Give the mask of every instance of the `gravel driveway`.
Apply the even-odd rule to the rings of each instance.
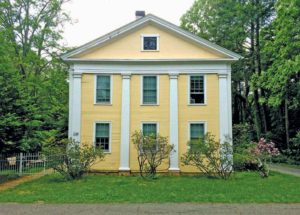
[[[149,214],[164,214],[162,215],[170,214],[205,215],[233,215],[237,214],[242,215],[265,215],[269,214],[276,215],[300,215],[300,204],[212,204],[182,203],[174,204],[176,203],[164,204],[120,204],[16,204],[8,203],[6,204],[0,204],[0,215],[73,215],[77,214],[82,215],[96,215],[100,214],[113,215],[118,214],[122,215]]]

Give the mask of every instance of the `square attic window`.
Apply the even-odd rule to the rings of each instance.
[[[157,35],[143,35],[142,38],[142,50],[145,51],[158,51],[159,49],[159,36]]]

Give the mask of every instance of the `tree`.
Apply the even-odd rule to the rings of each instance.
[[[68,111],[67,106],[68,102],[67,67],[58,57],[60,50],[64,49],[60,44],[63,23],[69,20],[68,15],[62,10],[62,6],[67,0],[48,0],[44,1],[32,0],[13,1],[11,0],[4,0],[0,2],[0,38],[1,42],[0,53],[0,81],[1,85],[0,96],[0,147],[0,152],[39,151],[47,140],[53,138],[62,139],[66,137]]]

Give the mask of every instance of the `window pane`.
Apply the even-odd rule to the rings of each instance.
[[[204,92],[204,76],[190,76],[190,103],[193,104],[204,104],[205,97]]]
[[[200,123],[198,124],[190,124],[190,139],[192,140],[196,140],[202,137],[204,137],[204,124],[200,124]]]
[[[110,76],[97,76],[97,81],[96,98],[96,102],[100,102],[109,103],[110,101]]]
[[[96,125],[96,129],[95,146],[98,147],[102,148],[105,151],[109,151],[109,139],[110,127],[109,123],[97,123]]]
[[[156,136],[157,132],[157,125],[154,123],[149,124],[151,123],[147,124],[143,124],[143,134],[144,136],[148,135],[152,135],[151,134]]]
[[[157,102],[157,77],[155,76],[144,76],[143,79],[143,103],[146,104],[156,104]]]
[[[146,50],[157,50],[157,37],[144,37],[143,40],[143,49]]]

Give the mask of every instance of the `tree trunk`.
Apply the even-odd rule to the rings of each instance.
[[[285,118],[284,116],[285,120],[285,126],[286,140],[286,144],[288,150],[290,148],[289,143],[289,124],[288,109],[288,98],[287,94],[286,94],[284,102],[284,110]]]

